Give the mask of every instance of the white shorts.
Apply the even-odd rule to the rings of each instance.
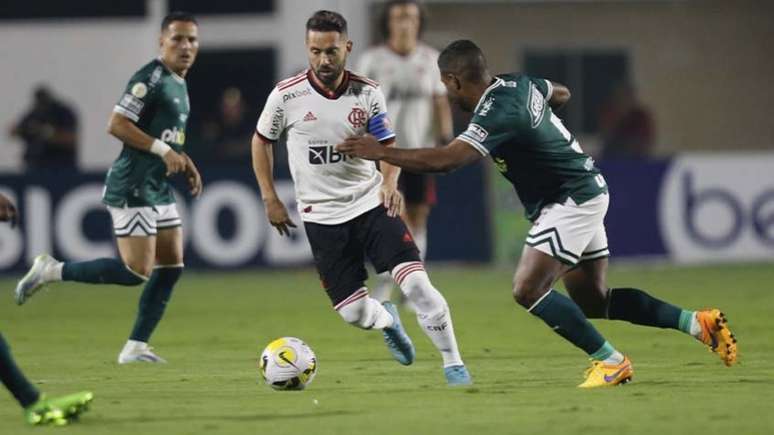
[[[147,207],[125,207],[121,208],[117,207],[107,206],[113,222],[113,226],[116,237],[139,236],[155,236],[158,229],[163,229],[181,226],[182,223],[175,204],[171,204],[151,206]]]
[[[604,223],[604,219],[609,205],[609,194],[602,194],[578,206],[570,197],[564,204],[550,204],[542,209],[538,218],[534,221],[526,239],[526,244],[555,258],[565,264],[573,266],[582,261],[591,260],[610,256]]]

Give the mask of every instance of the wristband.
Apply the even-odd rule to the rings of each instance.
[[[158,139],[154,139],[149,151],[152,153],[162,157],[171,150],[171,147],[164,142]]]

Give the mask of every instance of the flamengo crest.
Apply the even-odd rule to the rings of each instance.
[[[367,116],[366,112],[362,109],[357,107],[354,107],[348,116],[348,120],[354,128],[360,128],[365,126],[367,121]]]

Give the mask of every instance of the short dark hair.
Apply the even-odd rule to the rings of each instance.
[[[485,76],[487,69],[487,64],[483,53],[479,47],[473,42],[469,40],[458,40],[449,44],[440,54],[437,63],[441,73],[452,73],[460,76],[469,81],[481,81]]]
[[[306,24],[306,31],[333,32],[337,32],[343,35],[347,34],[347,22],[342,15],[336,12],[325,10],[317,10],[308,20]]]
[[[165,16],[162,21],[161,26],[161,32],[165,31],[171,23],[179,21],[182,22],[190,22],[198,26],[198,23],[195,17],[191,13],[179,11],[174,11]]]
[[[386,40],[389,36],[389,20],[392,7],[412,4],[417,6],[420,14],[420,18],[419,35],[421,36],[425,28],[425,24],[427,19],[427,12],[425,7],[419,0],[390,0],[385,3],[383,7],[382,12],[379,18],[379,24],[382,37]]]

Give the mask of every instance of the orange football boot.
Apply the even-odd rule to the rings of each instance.
[[[700,340],[709,347],[711,351],[718,354],[726,366],[732,366],[737,360],[737,341],[734,335],[728,327],[727,320],[724,314],[719,309],[707,309],[705,310],[697,311],[697,319],[702,329]]]

